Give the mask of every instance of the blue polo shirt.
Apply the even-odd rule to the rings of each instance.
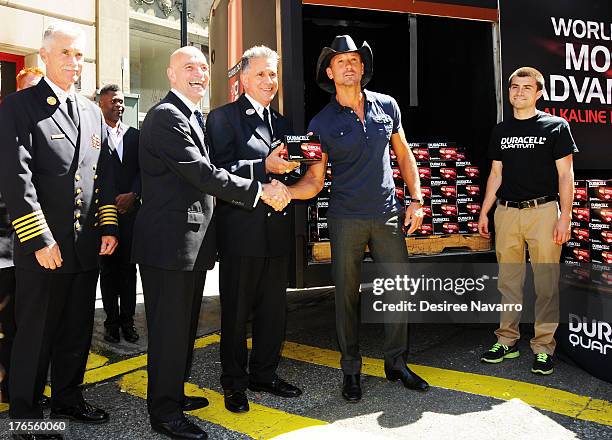
[[[341,106],[333,95],[330,102],[310,121],[308,130],[320,136],[322,149],[328,155],[332,168],[332,181],[328,217],[351,218],[368,218],[379,217],[401,211],[401,204],[395,195],[395,187],[392,174],[389,151],[391,134],[398,132],[401,127],[401,112],[395,99],[387,95],[364,90],[365,100],[365,125],[351,108]]]

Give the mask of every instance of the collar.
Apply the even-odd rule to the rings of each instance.
[[[113,128],[104,121],[104,125],[108,131],[119,134],[125,134],[125,133],[129,127],[120,120],[117,126]]]
[[[173,93],[186,105],[192,114],[193,114],[195,110],[200,110],[198,106],[198,105],[195,104],[189,99],[178,91],[172,87],[171,92]]]
[[[245,96],[249,101],[255,110],[262,119],[263,119],[263,111],[265,107],[268,110],[269,117],[270,116],[271,118],[271,114],[270,105],[264,107],[264,106],[246,93],[245,92]]]
[[[43,78],[47,83],[62,104],[66,102],[66,98],[70,95],[75,100],[75,88],[73,84],[68,92],[67,92],[62,89],[50,80],[45,76]]]
[[[330,103],[337,112],[340,112],[347,108],[347,107],[340,105],[337,100],[335,94],[333,94],[330,99]],[[373,102],[373,97],[370,92],[365,89],[362,89],[362,93],[364,94],[365,100],[365,101],[369,102]]]

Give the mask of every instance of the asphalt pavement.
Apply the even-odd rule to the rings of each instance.
[[[423,394],[385,380],[382,366],[384,331],[382,324],[364,324],[361,329],[361,347],[364,358],[363,401],[350,405],[342,399],[340,391],[342,376],[335,337],[333,292],[331,288],[288,291],[289,313],[287,335],[278,375],[304,389],[304,395],[293,399],[284,399],[262,393],[247,392],[252,407],[249,413],[237,415],[224,410],[220,384],[219,337],[220,307],[214,272],[209,277],[203,304],[192,373],[187,389],[188,393],[207,396],[211,406],[190,413],[189,417],[207,431],[211,439],[418,439],[612,439],[612,384],[597,379],[557,357],[554,375],[543,377],[530,374],[532,358],[528,344],[530,328],[524,325],[519,358],[492,365],[479,363],[479,355],[492,345],[494,325],[442,324],[411,324],[409,362],[414,370],[431,383],[432,388]],[[139,343],[109,344],[102,339],[104,311],[97,309],[92,352],[85,380],[85,396],[88,401],[109,411],[111,418],[108,424],[93,426],[71,424],[65,435],[67,439],[163,439],[150,429],[146,408],[146,325],[141,298],[137,308],[136,325],[141,335]],[[7,408],[4,404],[0,409],[0,431],[9,439]]]

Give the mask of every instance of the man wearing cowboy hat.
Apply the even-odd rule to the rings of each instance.
[[[310,166],[303,179],[289,188],[293,199],[307,199],[317,194],[322,188],[328,159],[333,168],[333,179],[328,214],[332,256],[332,274],[336,287],[335,297],[337,334],[342,355],[341,364],[344,375],[342,394],[347,401],[354,402],[361,400],[360,374],[361,364],[358,335],[359,325],[359,288],[364,248],[368,245],[375,261],[379,263],[407,263],[408,255],[404,240],[403,225],[411,233],[419,227],[422,221],[422,197],[415,159],[407,143],[401,124],[400,108],[393,97],[363,89],[373,74],[372,51],[366,41],[359,49],[349,35],[335,37],[331,47],[324,47],[317,62],[316,80],[321,88],[332,94],[331,101],[310,122],[308,130],[320,136],[324,156],[321,162]],[[385,376],[390,380],[400,380],[408,388],[425,391],[430,385],[407,368],[408,327],[406,322],[396,323],[385,322]],[[413,201],[405,211],[396,196],[390,161],[389,144],[393,148],[404,179]]]

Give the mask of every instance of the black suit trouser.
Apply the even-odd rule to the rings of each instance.
[[[2,390],[3,396],[8,390],[8,382],[10,375],[10,364],[11,352],[16,330],[15,317],[14,295],[15,291],[15,267],[7,267],[0,269],[0,327],[3,337],[0,341],[0,364],[4,371],[4,376],[1,381],[0,388]]]
[[[250,380],[259,383],[270,383],[274,378],[280,358],[280,352],[285,335],[286,321],[286,293],[288,256],[267,257],[221,256],[220,265],[220,274],[219,285],[222,310],[220,347],[222,369],[221,384],[224,389],[245,390]],[[252,313],[252,350],[247,369],[247,361],[248,357],[246,335],[247,321]]]
[[[184,398],[184,383],[188,378],[192,361],[193,351],[205,281],[206,271],[172,271],[141,265],[140,268],[143,286],[148,332],[148,363],[147,367],[148,377],[147,404],[150,416],[158,421],[168,422],[183,417],[182,406]]]
[[[40,392],[46,380],[49,361],[51,361],[52,408],[60,408],[74,406],[84,401],[79,385],[82,383],[91,342],[95,304],[96,286],[98,273],[97,269],[84,272],[61,274],[50,271],[40,272],[17,268],[15,304],[17,330],[11,355],[10,398],[10,418],[42,418],[43,414],[38,402]]]
[[[106,314],[105,327],[133,326],[136,302],[136,265],[130,263],[121,255],[116,252],[111,255],[101,257],[100,285],[104,310]]]

